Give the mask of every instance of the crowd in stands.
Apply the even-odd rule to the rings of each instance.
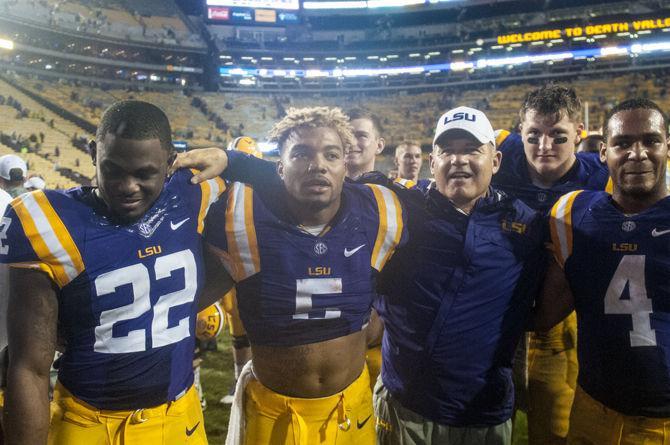
[[[134,2],[121,0],[107,1],[47,0],[1,0],[0,7],[3,15],[16,17],[24,20],[46,24],[54,28],[61,28],[77,32],[118,38],[120,36],[127,40],[188,47],[202,47],[204,43],[198,33],[193,33],[179,16],[175,4],[169,1],[161,2],[153,1],[150,6],[139,11]]]
[[[171,121],[175,140],[187,141],[190,146],[226,145],[236,136],[247,135],[263,141],[272,124],[285,115],[288,108],[318,105],[366,108],[379,116],[384,127],[387,147],[393,147],[407,139],[417,140],[425,150],[430,147],[435,114],[458,105],[466,104],[486,111],[496,128],[515,130],[517,124],[519,104],[524,95],[533,85],[524,83],[444,89],[441,94],[430,92],[414,94],[399,92],[382,94],[360,93],[337,96],[319,95],[292,95],[194,92],[189,90],[165,92],[133,89],[104,89],[81,85],[63,80],[56,82],[13,75],[11,81],[57,107],[75,114],[94,126],[98,124],[102,111],[113,102],[123,99],[139,99],[155,103],[166,111]],[[48,162],[52,171],[75,172],[79,176],[72,176],[76,182],[87,182],[95,175],[86,153],[90,134],[47,109],[4,82],[0,81],[0,108],[3,116],[0,120],[0,143],[14,150],[35,155]],[[580,94],[589,110],[589,132],[599,131],[605,112],[627,96],[655,97],[661,106],[670,108],[670,99],[666,85],[670,71],[660,71],[594,78],[586,77],[569,82]]]
[[[69,55],[73,54],[109,60],[116,60],[126,62],[133,62],[160,65],[198,66],[201,62],[198,57],[188,54],[163,50],[152,50],[148,48],[140,48],[89,39],[82,37],[75,37],[61,34],[48,30],[28,29],[23,25],[8,23],[3,23],[4,32],[15,42],[34,47],[63,53]]]
[[[285,114],[286,109],[317,104],[347,108],[354,106],[365,107],[380,116],[384,125],[388,128],[387,142],[391,147],[408,138],[416,139],[425,146],[430,145],[434,113],[462,104],[467,104],[486,111],[497,128],[509,129],[515,126],[518,108],[524,92],[533,86],[527,83],[476,85],[469,88],[445,88],[441,94],[430,92],[411,94],[407,92],[381,93],[356,93],[338,96],[318,95],[295,95],[193,92],[188,90],[171,92],[145,91],[134,89],[107,89],[84,87],[66,81],[54,82],[16,78],[17,82],[52,102],[72,111],[96,126],[104,108],[117,100],[134,98],[152,101],[165,109],[173,123],[176,138],[201,145],[211,142],[223,144],[240,135],[248,135],[263,140],[272,123]],[[600,126],[605,112],[618,101],[632,94],[655,97],[664,105],[670,106],[670,101],[664,79],[670,78],[670,71],[650,72],[606,77],[575,79],[568,83],[575,87],[589,105],[590,130],[597,130]]]

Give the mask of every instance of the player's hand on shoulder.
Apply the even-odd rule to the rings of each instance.
[[[228,166],[228,157],[226,152],[220,148],[214,147],[209,148],[196,149],[186,152],[178,153],[176,158],[170,169],[170,174],[174,173],[177,169],[184,168],[192,168],[200,171],[192,177],[191,182],[197,184],[216,177],[222,174]]]

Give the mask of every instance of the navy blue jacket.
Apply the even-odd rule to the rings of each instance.
[[[435,422],[455,426],[497,425],[511,418],[514,400],[511,367],[514,350],[523,333],[533,303],[544,262],[542,217],[520,201],[492,189],[476,205],[469,216],[461,213],[435,189],[430,189],[423,203],[418,204],[414,196],[399,190],[402,202],[407,206],[409,243],[397,252],[379,277],[378,292],[386,297],[379,302],[379,311],[386,327],[382,349],[382,379],[389,391],[405,407]]]

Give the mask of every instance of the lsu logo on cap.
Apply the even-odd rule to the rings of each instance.
[[[458,112],[451,116],[446,116],[443,123],[445,125],[450,122],[462,120],[470,121],[471,122],[475,122],[476,120],[476,115],[462,112]]]

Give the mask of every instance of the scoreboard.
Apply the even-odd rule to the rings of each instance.
[[[300,5],[299,0],[206,0],[206,11],[208,20],[214,23],[245,24],[249,25],[282,26],[298,23]]]

